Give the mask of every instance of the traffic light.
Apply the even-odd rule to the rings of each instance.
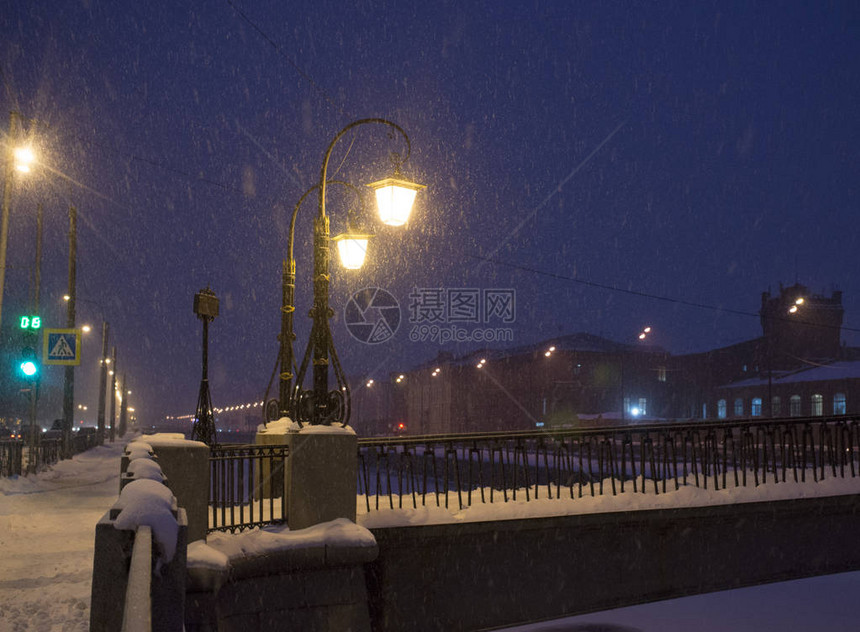
[[[39,360],[36,351],[36,333],[32,331],[26,331],[24,335],[23,346],[19,365],[19,369],[21,373],[26,379],[35,380],[39,378]]]

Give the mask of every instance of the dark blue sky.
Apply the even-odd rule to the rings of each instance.
[[[306,2],[65,2],[48,5],[12,0],[0,17],[1,107],[47,123],[38,134],[46,164],[14,197],[2,338],[10,340],[13,316],[25,308],[37,201],[45,201],[47,218],[42,303],[47,325],[64,325],[60,299],[66,285],[66,207],[71,200],[80,211],[78,294],[102,306],[143,417],[192,412],[199,382],[200,327],[191,310],[193,294],[209,283],[221,299],[221,315],[211,328],[212,394],[216,406],[261,399],[277,353],[281,269],[289,211],[318,175],[324,151],[336,132],[357,117],[390,117],[409,132],[414,151],[404,173],[426,184],[407,229],[383,228],[369,212],[360,223],[377,234],[365,269],[332,272],[333,332],[348,374],[382,376],[436,355],[440,344],[410,342],[408,321],[392,341],[371,347],[353,342],[342,324],[342,307],[351,292],[370,285],[389,289],[406,306],[411,287],[513,288],[518,300],[513,342],[519,344],[581,330],[631,342],[644,324],[654,326],[653,342],[677,353],[708,349],[757,336],[760,292],[799,280],[821,294],[843,289],[848,328],[860,329],[860,281],[856,266],[858,205],[860,12],[855,3]],[[404,147],[367,125],[341,144],[333,162],[340,177],[360,185],[389,175],[388,151]],[[298,352],[303,351],[308,329],[311,203],[298,222]],[[94,407],[99,345],[94,338],[85,345],[77,399]],[[329,199],[333,235],[345,228],[344,196]],[[706,309],[586,285],[573,279],[713,307]],[[78,321],[99,322],[99,310],[82,301]],[[61,370],[51,368],[45,385],[58,384]],[[856,331],[844,332],[848,344],[860,345]]]

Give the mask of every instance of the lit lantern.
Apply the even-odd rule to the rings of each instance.
[[[342,265],[348,269],[359,269],[363,264],[366,254],[369,240],[372,235],[348,233],[350,234],[340,234],[332,239],[337,245]]]
[[[28,146],[14,149],[14,159],[15,169],[23,173],[27,173],[31,170],[30,166],[35,160],[35,156],[32,150]]]
[[[378,207],[381,221],[387,225],[396,226],[404,225],[408,220],[417,192],[426,186],[407,181],[393,176],[367,185],[375,190]]]

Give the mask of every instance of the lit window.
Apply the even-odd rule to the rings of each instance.
[[[707,419],[707,403],[703,403],[702,406],[702,417],[703,419]]]
[[[639,398],[639,407],[638,405],[640,415],[646,415],[647,413],[647,398]]]
[[[726,418],[727,414],[727,403],[725,399],[720,399],[717,404],[718,418],[722,419]]]
[[[833,413],[837,415],[845,415],[847,411],[846,401],[846,397],[844,393],[835,393],[833,400]]]
[[[744,412],[743,398],[736,398],[734,402],[734,416],[739,417],[743,416]]]
[[[801,407],[802,409],[801,399],[800,395],[792,395],[790,399],[790,408],[789,412],[790,416],[795,417],[801,416]]]
[[[751,404],[751,416],[761,416],[762,412],[762,398],[753,398]]]
[[[811,416],[823,416],[823,396],[820,394],[813,394],[811,398]]]
[[[781,415],[781,401],[780,397],[776,396],[772,398],[771,407],[771,416],[777,417]]]
[[[667,372],[666,367],[658,367],[657,372],[657,378],[659,382],[666,382],[667,374]]]

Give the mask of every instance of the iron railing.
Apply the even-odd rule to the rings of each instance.
[[[288,445],[219,445],[211,447],[210,458],[209,523],[208,531],[241,531],[245,529],[286,521],[286,510],[284,476],[289,450]]]
[[[0,441],[0,477],[19,476],[25,474],[38,472],[51,465],[55,464],[61,457],[61,444],[60,440],[40,439],[31,450],[27,441],[17,440],[8,440]],[[89,448],[85,447],[73,453]]]
[[[735,420],[723,422],[682,422],[575,429],[359,439],[358,489],[368,512],[383,505],[393,508],[456,504],[460,509],[473,504],[551,498],[623,493],[628,485],[636,492],[666,493],[687,485],[713,489],[794,481],[822,480],[828,477],[854,477],[860,475],[860,424],[852,417],[829,417]]]
[[[21,474],[23,462],[23,442],[16,440],[4,440],[0,442],[0,477],[7,477]]]

